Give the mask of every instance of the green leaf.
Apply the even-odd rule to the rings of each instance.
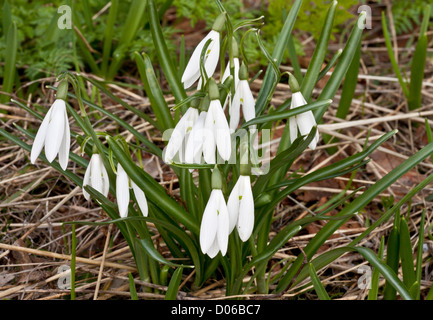
[[[163,36],[158,14],[153,0],[147,0],[148,4],[148,15],[152,37],[157,56],[162,69],[169,85],[175,98],[176,102],[179,102],[186,98],[187,96],[182,83],[180,81],[177,70],[174,65],[167,47],[165,40]]]
[[[409,90],[402,76],[401,72],[394,55],[393,48],[391,42],[390,36],[388,31],[387,22],[384,11],[382,11],[382,28],[387,49],[389,58],[395,74],[404,93],[407,98],[409,97]]]
[[[276,42],[276,44],[272,53],[272,58],[277,66],[279,66],[281,62],[284,53],[287,47],[287,44],[291,35],[300,7],[302,3],[302,0],[295,0],[287,17],[280,33]],[[259,92],[256,102],[256,115],[259,115],[263,113],[269,101],[267,100],[270,95],[271,91],[274,86],[274,83],[277,79],[272,68],[268,67],[265,74],[262,85]]]
[[[167,103],[164,97],[161,89],[155,75],[152,64],[149,57],[144,53],[141,55],[136,52],[135,51],[134,56],[142,81],[146,92],[151,104],[151,107],[154,113],[161,131],[165,131],[166,130],[174,127],[174,122]]]
[[[129,285],[131,297],[131,300],[139,300],[138,297],[135,285],[134,279],[131,273],[128,273],[129,281]]]
[[[358,25],[362,24],[366,18],[366,13],[362,12],[360,15],[353,28],[347,43],[333,71],[333,72],[318,98],[319,100],[324,99],[332,99],[337,91],[351,63],[356,50],[357,50],[359,42],[361,38],[363,29],[359,28]],[[326,108],[315,109],[314,115],[315,114],[316,122],[320,122],[323,116],[326,111]]]
[[[433,153],[433,144],[429,144],[395,168],[381,179],[379,180],[351,203],[342,209],[336,216],[340,216],[356,212],[358,212],[375,198],[379,194],[411,169]],[[310,240],[308,244],[303,250],[309,259],[315,254],[320,247],[345,221],[330,221],[318,232],[314,238]],[[287,287],[302,265],[302,258],[300,255],[292,265],[284,277],[280,282],[276,290],[279,292]]]
[[[328,45],[331,34],[336,9],[337,5],[337,1],[333,1],[328,10],[327,13],[320,37],[316,46],[303,81],[301,85],[301,91],[307,101],[309,101],[314,87],[319,79],[320,71],[322,67],[324,59],[326,55],[328,49]]]
[[[409,110],[413,110],[417,109],[421,107],[422,87],[422,83],[424,79],[424,71],[426,62],[428,41],[426,34],[422,34],[418,40],[412,60],[411,67],[411,74],[409,88],[408,104]]]
[[[308,263],[309,268],[310,276],[311,279],[316,292],[320,300],[331,300],[323,285],[320,280],[312,263]]]
[[[379,279],[380,273],[378,269],[374,268],[372,273],[371,280],[371,287],[368,293],[368,300],[377,300],[379,288]],[[381,261],[383,258],[384,246],[385,240],[384,242],[384,237],[382,237],[381,240],[378,253],[378,257]]]
[[[16,23],[13,21],[8,29],[6,44],[5,59],[5,64],[3,78],[2,91],[7,94],[1,94],[0,102],[5,103],[10,100],[9,94],[12,93],[15,76],[16,70],[16,60],[18,41],[18,36]]]
[[[180,283],[182,279],[183,268],[179,266],[174,272],[169,284],[167,291],[165,295],[165,300],[176,300],[178,291],[179,289]]]
[[[153,242],[149,239],[136,239],[136,245],[140,245],[149,255],[150,257],[163,264],[175,267],[185,267],[184,265],[180,265],[176,263],[174,263],[165,259],[154,246]]]
[[[403,216],[400,222],[400,253],[399,251],[400,256],[403,275],[403,281],[407,288],[411,288],[414,283],[415,283],[416,279],[413,254],[410,236],[409,228],[405,218]]]

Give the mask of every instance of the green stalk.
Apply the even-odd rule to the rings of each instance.
[[[111,0],[111,5],[109,11],[108,17],[107,18],[104,36],[103,52],[101,66],[101,72],[107,79],[108,75],[108,65],[111,53],[112,46],[112,42],[114,30],[114,25],[116,21],[117,14],[119,1],[117,0]]]

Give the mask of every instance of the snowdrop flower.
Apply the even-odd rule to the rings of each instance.
[[[229,196],[227,204],[229,215],[229,233],[231,233],[236,225],[240,239],[245,242],[250,238],[254,227],[254,200],[251,185],[251,178],[250,180],[251,168],[250,155],[248,143],[241,143],[240,148],[240,175]]]
[[[220,33],[224,30],[225,14],[221,14],[215,21],[211,30],[204,39],[203,38],[194,50],[182,76],[181,81],[186,89],[190,87],[200,78],[198,87],[201,88],[201,82],[200,63],[201,53],[207,41],[210,39],[211,41],[207,49],[203,62],[207,77],[211,77],[214,73],[219,60],[220,48]]]
[[[60,166],[64,171],[67,167],[69,157],[70,141],[70,132],[68,118],[66,110],[67,85],[67,81],[64,80],[59,84],[56,99],[45,116],[33,142],[30,158],[33,165],[45,146],[45,156],[50,163],[58,156]]]
[[[239,82],[236,88],[232,104],[229,110],[230,120],[230,131],[234,132],[238,126],[240,117],[240,108],[242,105],[243,116],[246,122],[254,118],[255,118],[255,101],[248,83],[248,73],[247,68],[244,64],[240,67],[239,76]]]
[[[291,143],[297,138],[298,134],[298,128],[302,136],[308,135],[315,126],[317,126],[314,115],[311,110],[306,112],[305,112],[289,118],[289,124]],[[292,90],[292,97],[290,109],[292,109],[308,104],[300,91],[299,92],[299,87],[297,82],[293,75],[289,74],[289,77],[291,85],[290,86]],[[319,134],[317,130],[315,135],[308,147],[313,150],[315,149],[319,140]]]
[[[119,214],[122,218],[127,216],[128,212],[128,208],[130,197],[129,188],[132,187],[133,191],[139,207],[144,217],[148,216],[148,211],[147,200],[144,192],[136,185],[132,179],[131,180],[119,162],[117,166],[116,187],[116,196],[119,210]]]
[[[205,127],[205,120],[208,112],[204,110],[200,112],[197,120],[193,126],[190,132],[188,139],[186,143],[185,152],[185,163],[192,164],[199,164],[201,163],[203,147]]]
[[[187,137],[192,129],[198,117],[198,109],[194,107],[190,107],[179,121],[172,132],[171,136],[165,149],[164,158],[165,163],[171,163],[175,155],[179,154],[182,163],[184,155],[183,148],[186,145]]]
[[[84,188],[87,184],[102,194],[107,197],[109,190],[109,179],[108,174],[104,166],[101,155],[98,153],[93,153],[85,173],[83,181],[83,194],[86,200],[90,200],[90,195]]]
[[[229,127],[219,99],[219,94],[218,87],[215,81],[211,78],[209,81],[209,91],[210,105],[205,120],[204,126],[205,130],[203,139],[203,154],[205,162],[209,164],[216,164],[216,149],[224,161],[229,161],[231,154],[231,137]]]
[[[251,235],[254,225],[254,202],[250,177],[249,175],[240,175],[229,196],[227,204],[229,215],[229,232],[232,232],[235,226],[237,227],[238,233],[242,241],[247,241]]]
[[[204,211],[200,229],[200,246],[203,253],[208,255],[213,259],[220,251],[223,256],[227,253],[229,230],[229,218],[227,206],[222,191],[222,181],[221,174],[217,168],[215,167],[212,174],[212,190],[207,204]]]

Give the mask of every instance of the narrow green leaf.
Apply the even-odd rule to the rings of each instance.
[[[315,85],[319,79],[321,69],[328,49],[328,45],[330,37],[332,30],[335,13],[337,5],[337,1],[333,1],[328,10],[320,37],[314,51],[312,58],[310,62],[306,73],[301,85],[301,91],[307,101],[310,101],[311,94]]]
[[[183,269],[182,267],[178,267],[174,272],[169,284],[167,291],[165,295],[165,300],[176,300],[181,280],[182,280]]]
[[[363,29],[357,26],[362,25],[366,18],[366,13],[362,12],[359,17],[353,28],[347,43],[330,78],[319,96],[318,100],[325,99],[332,99],[339,87],[352,61],[355,52],[358,46],[359,42],[361,38]],[[326,111],[326,108],[315,109],[314,113],[317,123],[322,119],[323,115]]]
[[[433,144],[429,144],[402,163],[373,185],[351,203],[342,209],[337,215],[341,216],[351,213],[358,212],[381,192],[389,186],[415,166],[433,153]],[[344,222],[344,221],[331,221],[326,224],[307,245],[304,250],[308,258],[311,258],[317,251],[320,247]],[[284,277],[280,282],[277,288],[278,292],[285,289],[296,274],[302,265],[302,258],[300,255],[292,265]]]
[[[309,268],[310,276],[311,279],[316,292],[320,300],[331,300],[323,285],[320,280],[320,279],[317,274],[313,264],[312,263],[308,263]]]
[[[136,239],[137,246],[138,245],[139,245],[148,253],[150,257],[159,262],[163,264],[175,267],[187,267],[189,266],[181,265],[172,262],[165,259],[154,246],[153,242],[149,239]]]
[[[358,76],[361,57],[361,42],[360,40],[351,63],[348,69],[343,83],[341,96],[339,104],[337,111],[336,116],[341,119],[345,119],[349,112],[352,101],[358,81]]]
[[[423,249],[424,242],[425,214],[425,209],[422,210],[422,211],[419,229],[418,245],[417,250],[416,271],[416,281],[418,285],[415,293],[414,298],[418,300],[420,299],[420,294],[421,288],[420,288],[422,272]]]
[[[7,94],[2,94],[0,102],[5,103],[10,100],[9,94],[12,93],[13,87],[16,71],[16,60],[18,41],[18,36],[16,23],[12,22],[8,30],[6,43],[5,56],[5,64],[3,76],[3,80],[2,91]]]
[[[395,58],[387,25],[387,21],[383,10],[382,13],[382,28],[387,49],[389,58],[395,74],[404,93],[406,97],[409,97],[409,90],[406,83],[403,78],[399,67]]]
[[[400,248],[399,252],[400,256],[403,275],[403,281],[407,288],[411,288],[416,280],[416,276],[415,271],[413,254],[410,236],[409,228],[405,218],[403,216],[400,222]]]
[[[426,34],[422,34],[418,40],[412,60],[411,65],[411,74],[409,88],[408,104],[409,110],[413,110],[417,109],[421,107],[422,89],[422,83],[424,79],[424,71],[426,62],[427,52],[428,39]]]
[[[160,128],[161,128],[161,132],[174,127],[174,122],[167,103],[164,97],[155,75],[152,64],[149,57],[144,53],[141,55],[136,52],[135,51],[134,56],[142,81],[146,92],[151,104],[151,107],[154,113]]]
[[[153,0],[147,0],[148,4],[148,15],[152,37],[157,56],[162,69],[169,85],[175,98],[176,102],[179,102],[187,97],[186,93],[178,75],[177,70],[174,65],[167,47],[167,45],[163,36],[159,19],[159,16],[157,11]]]
[[[368,300],[377,300],[378,296],[379,286],[379,279],[380,273],[378,269],[374,268],[372,273],[371,280],[371,287],[368,293]],[[383,237],[382,236],[378,252],[378,259],[382,261],[383,257],[385,238]]]
[[[134,279],[131,273],[128,273],[129,281],[129,285],[131,297],[131,300],[139,300],[138,297],[135,285]]]
[[[279,66],[281,62],[284,53],[287,47],[287,44],[292,32],[300,7],[302,3],[302,0],[295,0],[286,19],[281,31],[276,42],[276,44],[272,53],[272,58],[277,66]],[[265,74],[262,85],[259,92],[256,102],[256,115],[259,115],[263,113],[265,109],[268,102],[267,100],[273,87],[274,83],[277,79],[272,68],[268,67]]]

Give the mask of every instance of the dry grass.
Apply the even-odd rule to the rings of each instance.
[[[53,169],[39,162],[35,165],[29,164],[28,153],[8,141],[0,140],[0,147],[0,284],[0,299],[37,300],[63,299],[69,295],[69,290],[59,289],[58,280],[66,273],[58,274],[59,267],[71,261],[70,249],[71,228],[62,222],[80,220],[95,222],[108,220],[107,216],[95,203],[85,201],[80,189]],[[393,129],[398,129],[396,136],[371,155],[371,160],[364,170],[359,170],[352,184],[357,187],[368,187],[381,178],[427,143],[423,119],[432,115],[433,96],[432,63],[427,62],[425,82],[423,89],[423,108],[414,113],[408,113],[404,97],[390,69],[379,23],[373,23],[374,29],[368,31],[368,36],[363,43],[361,67],[355,99],[345,122],[335,117],[340,95],[339,91],[325,116],[319,131],[335,136],[339,140],[329,142],[339,151],[329,156],[323,143],[313,152],[307,150],[294,164],[293,170],[302,166],[307,173],[360,151],[369,132],[372,140]],[[140,281],[128,246],[115,226],[95,226],[77,225],[77,299],[129,299],[128,272],[133,274],[136,284],[142,288],[137,296],[144,299],[162,299],[166,287]],[[288,223],[304,216],[343,190],[348,182],[348,175],[305,186],[283,201],[276,210],[271,237]],[[369,291],[357,287],[359,266],[366,263],[359,254],[344,255],[318,273],[329,294],[338,299],[351,300],[364,299]],[[426,196],[432,194],[432,185],[412,199],[409,224],[414,249],[417,243],[420,214],[424,207],[426,211],[426,228],[430,234],[424,256],[421,297],[423,297],[432,284],[433,269],[431,265],[433,250],[431,231],[433,204]],[[383,207],[382,200],[378,197],[330,238],[319,251],[346,245],[378,218]],[[294,258],[324,224],[318,222],[312,224],[287,243],[272,259],[272,275],[278,272],[280,262]],[[433,171],[432,159],[426,159],[418,167],[412,170],[385,191],[381,196],[399,198]],[[179,293],[179,299],[226,299],[224,280],[206,283],[200,290],[191,288],[193,274],[184,275],[182,286],[186,291]],[[144,168],[175,197],[179,195],[176,179],[169,167],[156,157],[144,155]],[[104,107],[129,123],[155,143],[162,146],[162,139],[151,125],[102,96]],[[11,104],[0,107],[7,111],[4,128],[30,143],[13,125],[16,121],[25,128],[35,128],[40,124],[23,110]],[[112,86],[112,92],[133,106],[150,113],[148,100],[139,92]],[[374,230],[361,244],[377,251],[381,237],[388,235],[392,225],[391,221]],[[45,79],[41,83],[42,95],[23,101],[33,108],[36,103],[49,108],[53,93],[44,89],[44,84],[53,83],[54,79]],[[315,293],[303,283],[277,298],[288,298],[298,295],[307,299],[317,299]],[[291,95],[287,85],[279,84],[272,103],[277,106]],[[97,122],[97,130],[111,132],[117,131],[116,124],[101,116]],[[148,226],[155,232],[154,241],[161,253],[170,260],[169,252],[153,225]],[[275,127],[271,148],[275,152],[283,126]],[[408,48],[400,57],[400,64],[405,65],[413,52]],[[255,299],[274,299],[272,295],[251,294],[245,297]],[[314,47],[309,37],[304,40],[308,57]],[[84,175],[83,169],[72,165],[68,168],[80,176]],[[257,94],[261,83],[259,78],[252,86]],[[71,150],[78,154],[79,146],[74,142]],[[134,138],[128,132],[122,132],[128,141]],[[339,47],[336,43],[330,50],[335,52]],[[122,79],[139,84],[137,79]],[[403,35],[396,40],[403,41],[408,38]],[[72,129],[80,132],[73,122]],[[409,209],[405,205],[401,214]],[[321,92],[318,86],[314,94]],[[172,104],[171,96],[166,98]]]

